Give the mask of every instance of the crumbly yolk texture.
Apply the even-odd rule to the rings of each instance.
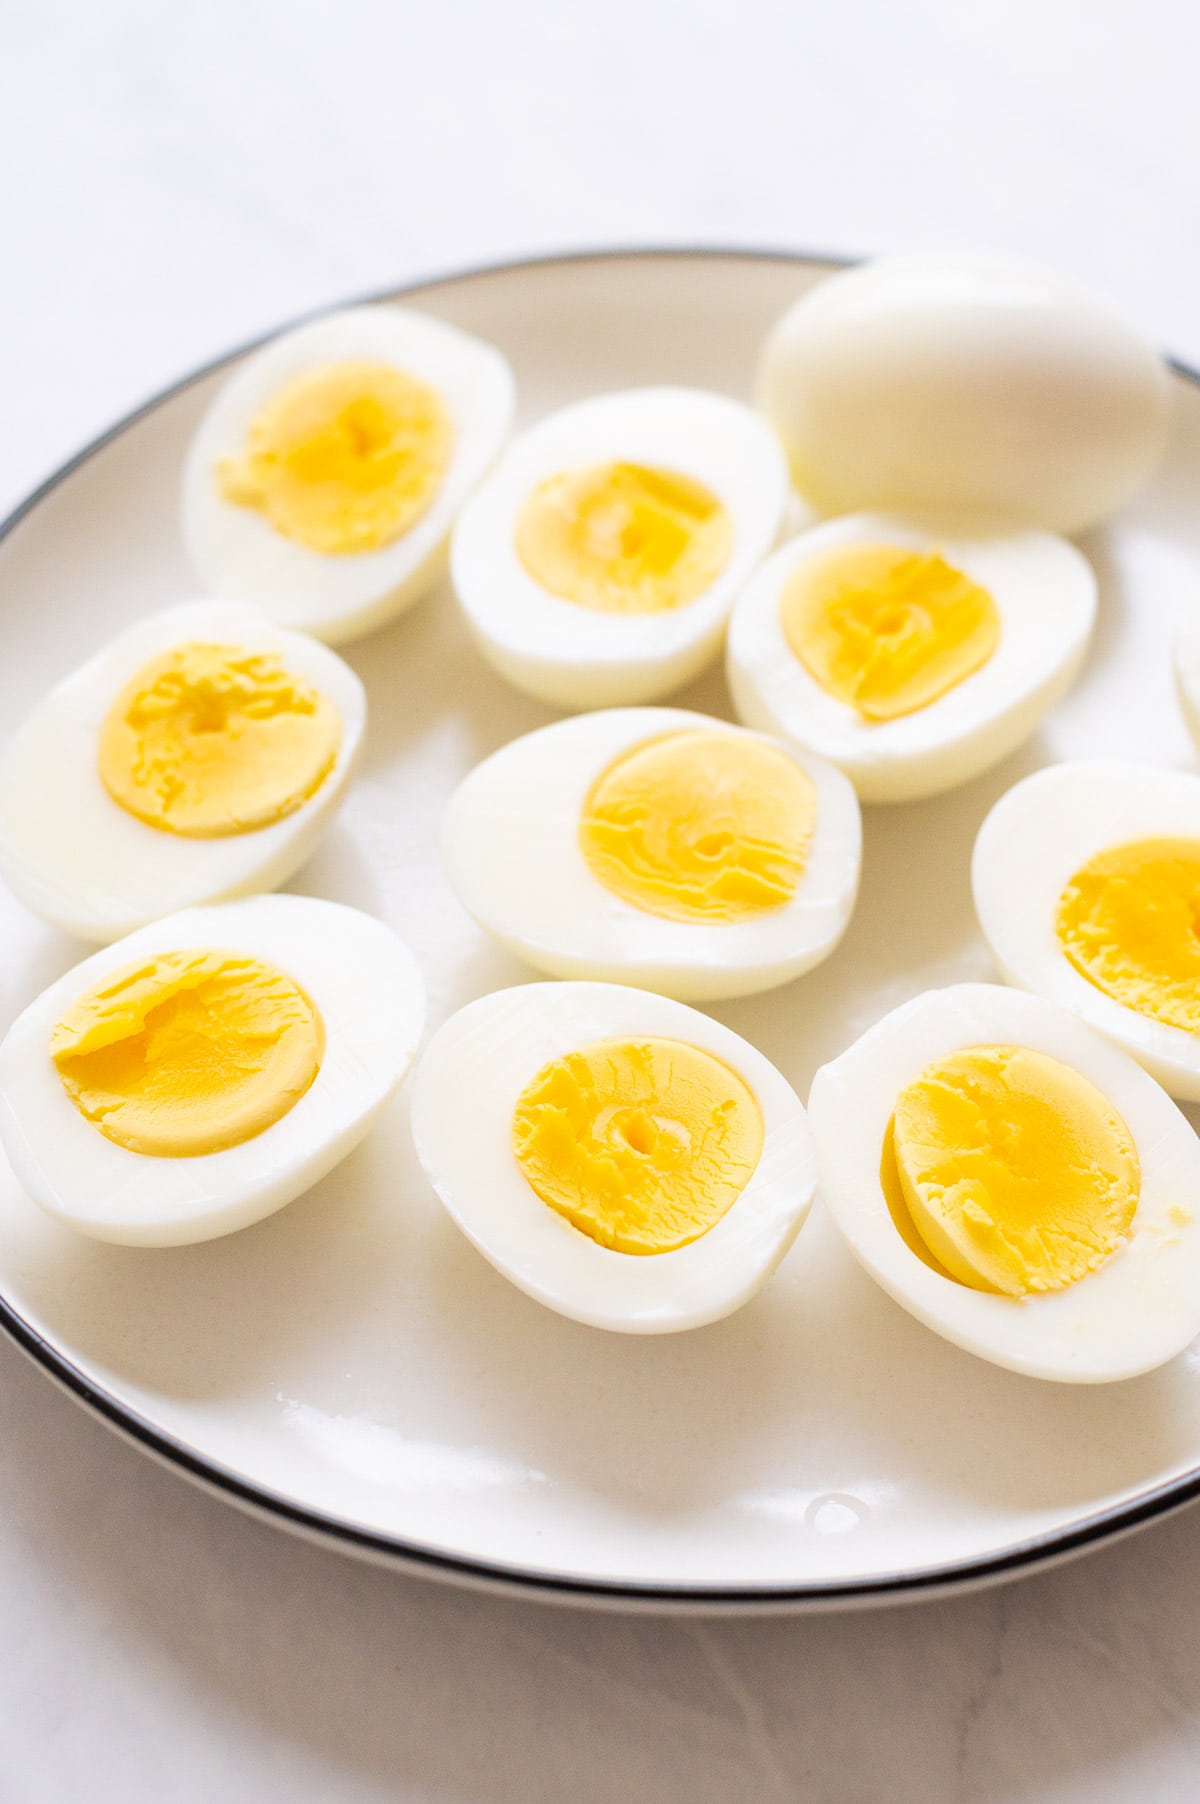
[[[277,657],[234,646],[193,643],[172,649],[137,672],[115,701],[101,727],[98,751],[99,775],[111,798],[149,826],[186,837],[211,838],[255,830],[294,813],[320,788],[336,762],[342,731],[339,712],[325,696],[289,671]]]
[[[781,750],[754,739],[706,729],[680,731],[645,743],[621,755],[595,782],[580,813],[579,844],[590,871],[604,887],[642,911],[679,922],[724,923],[747,919],[784,904],[791,898],[805,869],[816,819],[816,793],[808,774]]]
[[[624,1254],[651,1255],[675,1250],[701,1237],[723,1217],[749,1182],[763,1150],[763,1117],[753,1093],[731,1068],[705,1051],[673,1040],[654,1038],[634,1041],[608,1040],[583,1047],[546,1065],[520,1094],[513,1117],[511,1145],[524,1176],[540,1199],[598,1244]]]
[[[286,973],[265,961],[226,950],[169,950],[116,973],[79,996],[51,1032],[50,1054],[70,1101],[107,1139],[133,1152],[158,1157],[183,1157],[217,1152],[252,1138],[286,1115],[312,1084],[323,1057],[324,1037],[321,1019],[312,1002]]]
[[[982,666],[995,652],[1001,633],[1000,614],[990,593],[934,551],[924,552],[903,546],[853,546],[835,548],[799,566],[785,584],[781,599],[781,623],[790,649],[822,689],[854,709],[865,721],[884,722],[915,712],[934,702]]]
[[[428,510],[448,468],[455,438],[451,417],[438,392],[416,377],[389,364],[348,360],[304,371],[277,391],[251,420],[242,450],[217,460],[214,477],[225,500],[260,513],[276,532],[313,552],[336,557],[381,549],[407,533]]]
[[[1055,927],[1062,951],[1079,972],[1106,996],[1142,1015],[1191,1033],[1200,1032],[1200,840],[1161,838],[1118,845],[1102,852],[1077,871],[1059,897]]]
[[[1044,1053],[1016,1045],[982,1045],[961,1050],[927,1067],[897,1098],[891,1129],[892,1150],[903,1198],[920,1242],[941,1268],[967,1286],[1017,1297],[1063,1289],[1102,1265],[1130,1234],[1140,1195],[1140,1166],[1132,1136],[1122,1117],[1101,1092],[1077,1071]]]
[[[654,614],[683,607],[698,598],[721,575],[731,555],[734,535],[730,514],[718,497],[700,482],[676,472],[629,463],[613,463],[561,473],[539,483],[524,504],[516,528],[516,550],[523,567],[536,583],[558,597],[593,610],[622,615]]]

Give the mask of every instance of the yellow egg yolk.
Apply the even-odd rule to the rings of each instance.
[[[723,1217],[749,1182],[763,1150],[763,1122],[757,1100],[741,1078],[722,1061],[695,1047],[665,1038],[633,1041],[609,1040],[588,1045],[551,1062],[522,1090],[513,1116],[512,1145],[523,1175],[540,1199],[598,1244],[623,1254],[649,1255],[672,1251],[701,1237]]]
[[[176,648],[140,669],[120,694],[102,724],[98,750],[99,775],[112,799],[152,827],[187,837],[209,838],[251,831],[290,815],[314,795],[334,767],[341,739],[341,720],[333,703],[286,669],[278,658],[232,646],[193,643]]]
[[[164,1158],[212,1153],[249,1140],[282,1118],[307,1091],[319,1070],[324,1047],[323,1025],[313,1004],[288,975],[268,962],[226,950],[165,951],[109,976],[77,998],[51,1032],[50,1054],[70,1101],[107,1139],[133,1152]]]
[[[1191,1033],[1200,1032],[1200,840],[1154,839],[1115,846],[1094,857],[1073,876],[1058,899],[1056,933],[1065,956],[1085,978],[1110,999],[1152,1019]]]
[[[934,1262],[965,1285],[1016,1297],[1062,1289],[1100,1267],[1129,1236],[1140,1196],[1140,1165],[1129,1128],[1105,1096],[1077,1071],[1044,1053],[1016,1045],[984,1045],[964,1049],[932,1064],[898,1095],[884,1155],[885,1195],[891,1156],[913,1228]]]
[[[453,424],[443,401],[433,388],[405,371],[383,363],[347,361],[307,370],[277,391],[250,422],[243,450],[216,462],[217,488],[227,501],[259,512],[276,532],[314,552],[329,555],[357,554],[382,548],[408,532],[427,511],[446,473],[453,446]]]
[[[516,552],[527,573],[543,588],[568,601],[601,612],[629,615],[659,613],[688,605],[709,588],[726,566],[733,546],[733,525],[726,507],[707,487],[688,477],[670,471],[628,463],[614,463],[557,474],[538,485],[522,507],[516,530]]]
[[[994,653],[1000,638],[1000,615],[990,593],[944,560],[938,552],[920,552],[903,546],[839,546],[800,565],[785,584],[781,598],[781,624],[790,649],[821,688],[871,722],[889,721],[928,706],[982,666]]]
[[[626,751],[600,775],[584,803],[579,824],[579,845],[591,872],[608,889],[640,910],[672,920],[717,923],[747,919],[790,900],[805,869],[816,817],[816,792],[807,774],[781,750],[757,740],[702,728],[669,734]]]

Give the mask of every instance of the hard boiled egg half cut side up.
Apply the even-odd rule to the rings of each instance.
[[[1124,1053],[1055,1003],[998,986],[968,984],[926,993],[892,1012],[815,1075],[809,1102],[825,1201],[851,1251],[896,1301],[948,1341],[1013,1371],[1064,1382],[1097,1383],[1132,1377],[1175,1358],[1200,1331],[1200,1140],[1159,1085]]]
[[[462,513],[451,546],[452,582],[480,651],[502,676],[536,698],[564,708],[595,708],[653,701],[696,676],[718,654],[733,599],[778,538],[789,489],[784,455],[770,430],[750,409],[724,396],[686,389],[662,388],[607,394],[563,408],[520,435]]]
[[[617,1332],[656,1334],[698,1327],[734,1311],[758,1289],[786,1253],[807,1215],[815,1185],[815,1162],[804,1110],[788,1083],[764,1057],[729,1029],[678,1002],[622,985],[570,982],[529,985],[483,997],[454,1015],[431,1040],[413,1084],[413,1133],[420,1162],[452,1218],[486,1258],[519,1288],[560,1315]],[[470,1132],[463,1132],[463,1097],[471,1098]]]
[[[341,802],[362,750],[367,701],[360,680],[338,656],[308,636],[277,629],[251,608],[206,601],[167,610],[136,623],[47,694],[0,756],[0,872],[19,899],[46,920],[83,939],[106,942],[183,907],[267,890],[284,882],[314,850]]]
[[[858,802],[848,780],[817,756],[700,714],[665,707],[599,711],[555,723],[510,743],[469,773],[451,800],[442,828],[442,854],[452,885],[472,917],[501,944],[551,976],[625,981],[691,1002],[745,994],[785,983],[829,956],[847,926],[856,896],[862,852]]]
[[[381,305],[333,313],[273,340],[240,363],[218,393],[190,444],[183,480],[183,531],[189,555],[208,591],[252,601],[282,625],[303,629],[332,644],[347,641],[380,627],[417,599],[443,574],[446,540],[459,508],[495,460],[510,429],[515,403],[513,374],[501,352],[440,320],[402,307]]]
[[[271,896],[185,911],[154,923],[84,961],[45,991],[21,1014],[0,1046],[0,1141],[24,1190],[47,1212],[85,1236],[134,1246],[177,1245],[209,1239],[257,1222],[310,1188],[359,1142],[410,1068],[424,1020],[424,990],[413,956],[384,924],[339,904],[295,896]]]
[[[970,530],[960,521],[863,514],[828,522],[790,541],[763,566],[741,595],[730,623],[727,671],[736,710],[746,724],[796,742],[830,760],[849,776],[863,802],[904,801],[939,793],[975,776],[1018,748],[1072,684],[1086,653],[1096,611],[1096,580],[1084,557],[1066,542],[1044,533]]]

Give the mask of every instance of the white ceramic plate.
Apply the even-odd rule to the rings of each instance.
[[[692,1334],[648,1339],[607,1335],[556,1317],[504,1282],[457,1233],[417,1171],[403,1096],[362,1148],[308,1196],[260,1226],[198,1248],[143,1252],[82,1242],[39,1213],[0,1169],[0,1322],[25,1351],[107,1420],[186,1473],[276,1521],[346,1547],[443,1576],[583,1600],[715,1608],[820,1607],[922,1593],[1007,1575],[1109,1537],[1200,1493],[1200,1349],[1137,1381],[1087,1390],[1016,1377],[959,1352],[914,1322],[853,1265],[817,1204],[794,1252],[756,1300],[732,1318]],[[712,1011],[766,1051],[805,1096],[813,1071],[889,1007],[929,986],[993,975],[971,908],[968,861],[976,826],[1001,790],[1045,761],[1089,752],[1195,765],[1173,693],[1167,648],[1177,615],[1200,602],[1200,386],[1180,371],[1178,434],[1157,485],[1117,527],[1084,541],[1102,582],[1099,634],[1081,684],[1034,742],[987,777],[933,802],[866,811],[863,895],[845,942],[823,967],[784,990]],[[453,900],[434,855],[438,818],[452,786],[478,759],[553,715],[506,688],[477,657],[445,592],[348,653],[370,692],[366,766],[336,827],[292,887],[376,912],[410,942],[428,975],[432,1027],[468,999],[533,974],[489,945]],[[708,253],[587,257],[501,268],[430,284],[405,298],[501,345],[515,364],[524,419],[604,388],[676,382],[747,394],[757,345],[769,321],[825,267],[796,258]],[[139,411],[59,473],[6,526],[0,546],[0,720],[8,731],[37,693],[131,620],[193,591],[178,536],[177,481],[186,440],[227,366],[225,361]],[[0,894],[0,1026],[84,951]],[[680,705],[727,714],[724,683],[716,673],[680,695]]]

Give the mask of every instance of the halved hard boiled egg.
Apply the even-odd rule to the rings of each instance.
[[[383,923],[342,905],[298,896],[272,896],[190,910],[159,920],[90,957],[43,992],[17,1020],[0,1046],[0,1139],[19,1181],[34,1202],[84,1236],[133,1245],[178,1245],[215,1237],[261,1220],[311,1187],[359,1142],[409,1069],[425,1018],[423,985],[412,954]]]
[[[785,983],[829,956],[847,926],[856,896],[862,852],[858,803],[849,781],[819,757],[701,714],[664,708],[598,711],[558,722],[513,741],[478,766],[458,787],[443,820],[442,854],[452,885],[473,919],[504,946],[550,975],[626,981],[692,1002],[744,994]]]
[[[827,758],[849,776],[864,802],[904,801],[939,793],[979,774],[1020,746],[1074,680],[1087,649],[1096,610],[1096,583],[1091,567],[1074,547],[1046,533],[972,530],[959,521],[861,514],[827,522],[793,539],[768,561],[743,592],[730,622],[727,671],[736,711],[747,724],[796,742]]]
[[[1069,1007],[1126,1049],[1176,1098],[1200,1100],[1200,776],[1151,766],[1088,760],[1048,767],[1017,784],[995,804],[980,829],[973,854],[972,883],[980,925],[1006,980]]]
[[[1054,1002],[999,986],[967,984],[921,995],[886,1016],[814,1078],[808,1109],[819,1156],[822,1195],[853,1254],[895,1300],[946,1339],[1001,1366],[1039,1378],[1101,1383],[1137,1375],[1180,1354],[1200,1330],[1200,1141],[1169,1096],[1130,1057]]]
[[[495,459],[511,427],[516,391],[511,369],[500,351],[438,319],[396,305],[357,307],[326,316],[274,339],[240,363],[218,394],[194,435],[185,466],[182,497],[184,538],[193,565],[210,592],[252,601],[278,622],[337,644],[376,629],[420,597],[443,573],[446,540],[458,509]]]
[[[337,655],[308,636],[278,629],[252,609],[224,602],[201,602],[167,610],[136,623],[58,685],[38,704],[0,758],[0,871],[17,897],[43,918],[84,939],[106,942],[182,907],[270,889],[285,881],[314,849],[341,801],[360,754],[366,718],[366,697],[359,679]]]
[[[451,579],[479,648],[494,668],[518,688],[554,705],[581,709],[651,701],[688,681],[717,655],[733,599],[778,538],[789,488],[784,456],[773,434],[750,409],[722,395],[685,389],[659,388],[602,395],[557,411],[517,438],[459,518],[451,548]]]
[[[570,982],[530,985],[488,995],[460,1010],[433,1037],[413,1082],[413,1132],[419,1159],[448,1212],[484,1256],[518,1287],[550,1309],[593,1326],[629,1333],[664,1333],[697,1327],[734,1311],[756,1291],[786,1253],[807,1215],[815,1184],[815,1162],[804,1109],[785,1079],[760,1053],[726,1027],[679,1003],[627,986]],[[463,1099],[470,1098],[470,1126],[464,1132]]]

